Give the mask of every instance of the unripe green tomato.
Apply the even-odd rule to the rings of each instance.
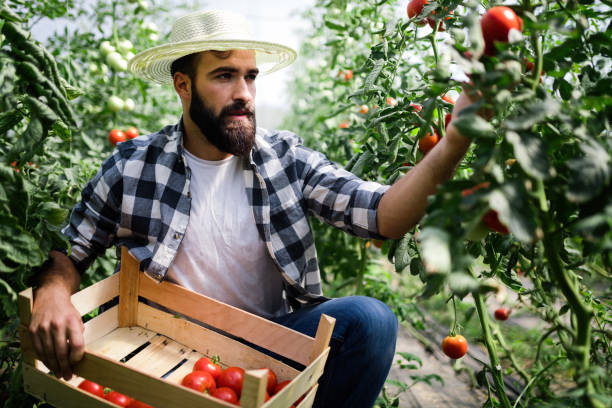
[[[117,49],[121,54],[125,54],[132,50],[133,46],[132,42],[126,39],[123,39],[119,41],[117,45]]]
[[[115,95],[112,95],[108,100],[108,105],[110,110],[114,112],[118,112],[124,108],[124,101],[119,97]]]
[[[88,71],[91,73],[95,73],[99,72],[100,68],[99,67],[96,63],[90,62],[88,65]]]
[[[124,100],[124,103],[123,110],[128,111],[128,112],[133,110],[135,106],[135,101],[130,98],[128,98]]]
[[[150,33],[148,36],[149,40],[155,42],[153,41],[157,41],[159,38],[159,37],[157,33]]]
[[[147,2],[143,0],[138,0],[138,6],[144,10],[145,11],[149,9],[149,6]]]
[[[104,41],[100,44],[99,49],[99,50],[102,55],[102,56],[106,56],[111,53],[115,51],[115,47],[113,47],[109,41]]]
[[[147,22],[142,25],[142,28],[148,31],[155,32],[156,34],[159,30],[158,26],[153,22]]]
[[[106,75],[109,71],[109,69],[107,65],[103,63],[100,63],[100,71],[102,75]]]
[[[117,52],[111,52],[111,53],[107,55],[106,60],[109,65],[116,71],[123,71],[127,70],[127,61]]]

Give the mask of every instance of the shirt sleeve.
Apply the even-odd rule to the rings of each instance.
[[[297,159],[303,166],[301,172],[303,184],[302,191],[307,203],[309,213],[322,220],[353,235],[364,238],[377,239],[386,239],[378,233],[377,219],[377,211],[380,200],[384,194],[390,187],[375,182],[365,181],[345,170],[340,168],[320,153],[298,144],[296,148]]]
[[[119,151],[115,150],[112,156],[103,162],[101,169],[85,186],[82,192],[80,201],[76,205],[71,212],[68,225],[61,232],[67,236],[71,244],[71,250],[69,256],[78,271],[82,274],[98,256],[104,253],[114,242],[120,221],[122,192],[123,188],[121,167],[122,163]]]

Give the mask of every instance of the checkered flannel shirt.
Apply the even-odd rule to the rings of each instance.
[[[254,146],[244,173],[247,193],[258,231],[283,278],[285,290],[284,297],[292,307],[323,301],[320,276],[313,235],[306,215],[310,214],[355,236],[382,239],[377,231],[376,214],[379,201],[389,186],[364,181],[327,160],[324,155],[303,146],[299,137],[289,132],[258,129]],[[83,190],[81,200],[74,208],[63,232],[71,242],[70,258],[81,273],[110,246],[126,246],[147,274],[158,281],[163,280],[176,254],[189,222],[190,204],[190,172],[183,155],[182,138],[183,128],[182,119],[177,125],[167,126],[157,133],[121,143]]]

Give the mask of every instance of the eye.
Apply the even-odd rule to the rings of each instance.
[[[246,77],[247,80],[253,81],[257,78],[257,74],[248,74]]]
[[[218,79],[229,79],[231,78],[231,74],[229,73],[222,73],[217,76]]]

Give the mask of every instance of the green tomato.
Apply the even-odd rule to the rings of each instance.
[[[143,29],[149,31],[157,33],[159,30],[157,25],[153,22],[147,22],[142,25],[142,27]]]
[[[156,33],[150,33],[148,36],[149,40],[153,42],[157,41],[159,38],[158,34]]]
[[[119,41],[117,45],[117,49],[120,53],[125,55],[125,54],[129,52],[133,49],[133,45],[132,42],[126,39],[123,39]]]
[[[138,5],[141,9],[145,11],[149,9],[149,6],[147,2],[143,0],[138,0]]]
[[[88,71],[91,73],[95,73],[99,72],[100,68],[99,67],[96,63],[92,62],[91,61],[88,65]]]
[[[127,61],[117,52],[112,52],[106,56],[106,60],[110,67],[116,71],[126,71],[127,69]]]
[[[133,110],[135,106],[135,103],[133,99],[129,98],[128,98],[124,100],[124,103],[123,110],[128,111],[128,112]]]
[[[104,41],[100,44],[99,49],[100,53],[104,56],[106,56],[111,53],[115,51],[115,47],[113,47],[109,41]]]
[[[111,111],[116,112],[121,111],[124,107],[124,102],[120,97],[113,95],[108,99],[108,106]]]

